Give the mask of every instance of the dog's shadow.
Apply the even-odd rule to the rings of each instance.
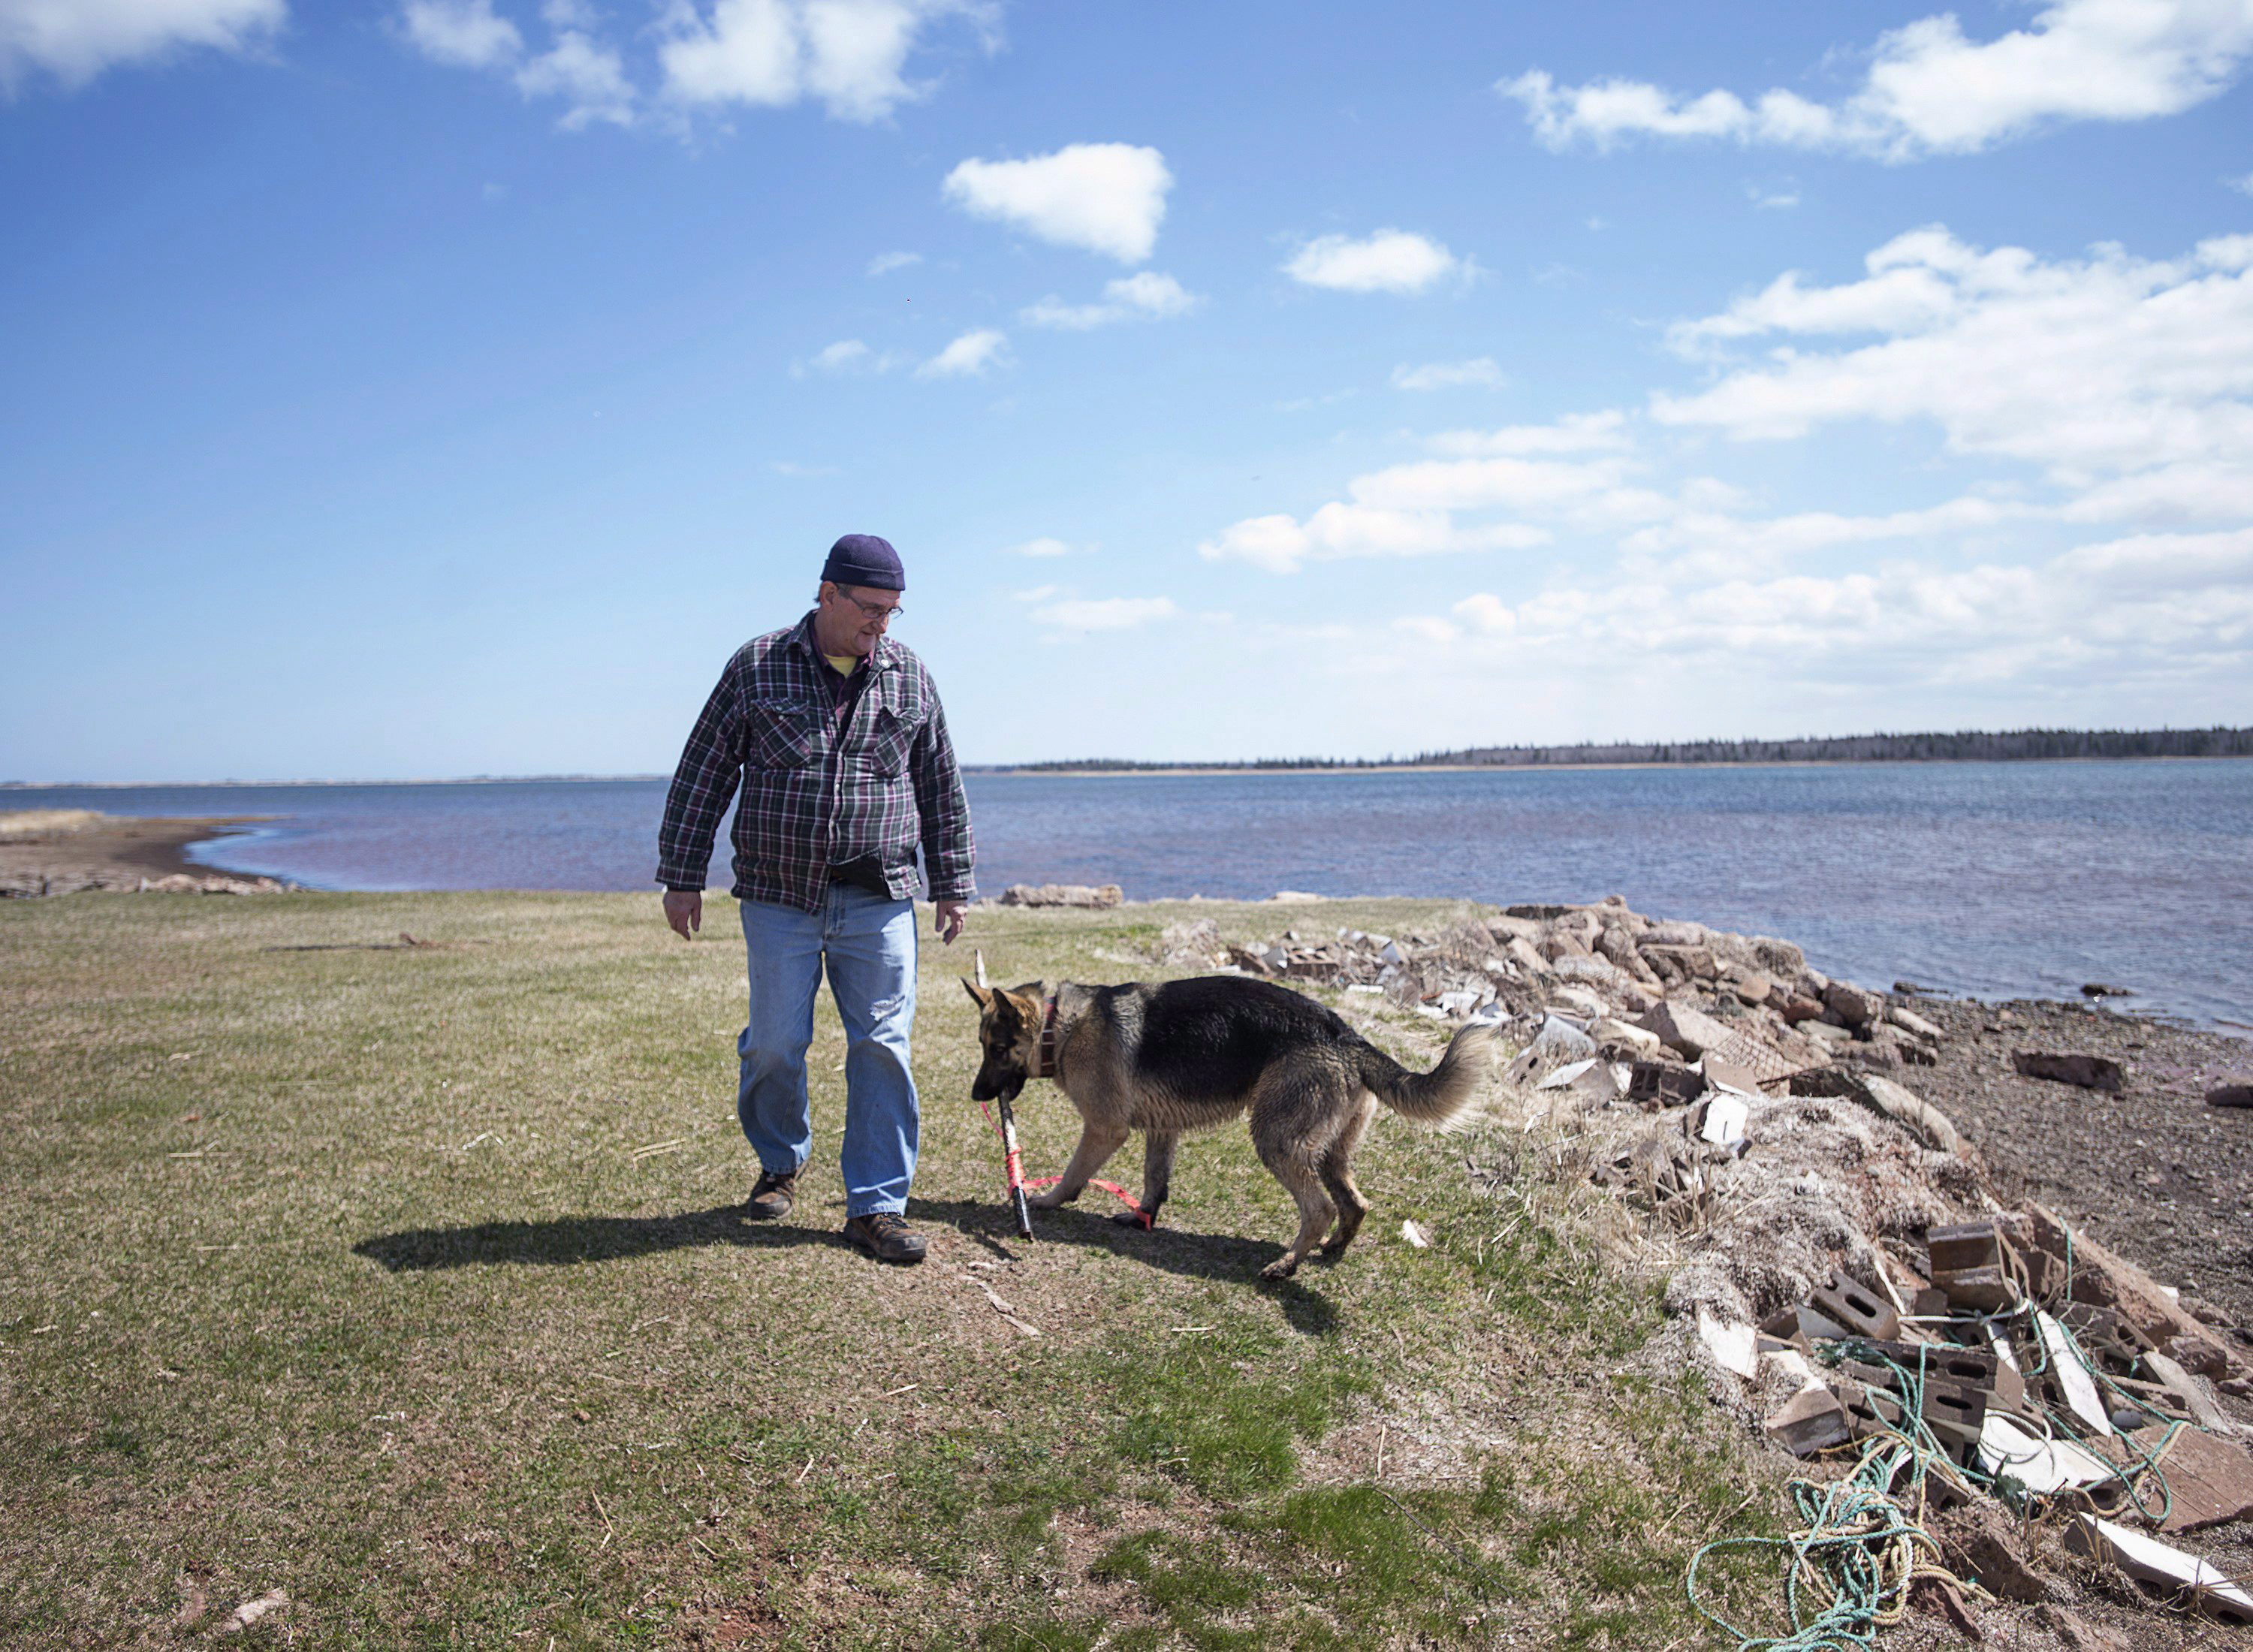
[[[1148,1230],[1092,1211],[1068,1206],[1031,1213],[1036,1244],[1054,1243],[1102,1249],[1176,1274],[1257,1287],[1275,1298],[1287,1323],[1302,1335],[1319,1337],[1335,1328],[1337,1314],[1327,1298],[1294,1279],[1273,1283],[1258,1279],[1259,1270],[1284,1252],[1280,1244],[1161,1226]],[[1012,1215],[1005,1207],[977,1201],[911,1201],[910,1214],[947,1223],[1003,1255],[1020,1256],[1027,1244],[1016,1235]]]
[[[837,1230],[750,1220],[739,1203],[648,1217],[588,1216],[407,1230],[364,1238],[352,1250],[394,1273],[499,1265],[563,1265],[613,1260],[684,1249],[729,1244],[746,1249],[785,1249],[806,1244],[847,1250],[849,1244]],[[1294,1279],[1271,1285],[1257,1280],[1258,1270],[1282,1252],[1277,1244],[1165,1228],[1150,1230],[1120,1225],[1106,1216],[1069,1207],[1035,1213],[1036,1242],[1099,1247],[1173,1273],[1259,1287],[1274,1296],[1287,1323],[1302,1335],[1318,1337],[1335,1328],[1337,1314],[1326,1298]],[[1015,1257],[1023,1250],[1007,1209],[982,1202],[910,1200],[909,1217],[949,1225],[997,1253]]]

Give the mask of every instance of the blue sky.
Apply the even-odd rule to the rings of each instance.
[[[803,611],[828,540],[847,530],[890,537],[910,569],[903,639],[936,671],[964,757],[1373,756],[1468,743],[2253,719],[2253,0],[2071,0],[2038,5],[1522,8],[1253,3],[1161,9],[888,0],[0,0],[0,779],[99,780],[663,771],[729,652]]]

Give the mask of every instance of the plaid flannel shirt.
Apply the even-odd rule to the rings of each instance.
[[[688,738],[667,796],[660,831],[657,881],[673,889],[702,889],[717,826],[732,799],[737,801],[733,838],[736,897],[817,911],[827,891],[830,868],[870,854],[879,858],[894,899],[914,893],[916,850],[920,846],[930,898],[958,902],[973,899],[973,847],[966,799],[937,691],[925,667],[910,650],[885,637],[861,669],[870,673],[841,728],[809,614],[796,625],[755,638],[730,659]]]

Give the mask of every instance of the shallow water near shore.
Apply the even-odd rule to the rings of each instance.
[[[1132,898],[1259,898],[1283,889],[1320,894],[1450,896],[1485,901],[1593,900],[1617,891],[1641,911],[1797,940],[1818,968],[1883,988],[1897,979],[1978,996],[2074,997],[2085,981],[2134,987],[2123,1007],[2253,1028],[2253,762],[2121,762],[1601,770],[969,777],[982,889],[994,895],[1011,882],[1120,882]],[[430,784],[16,789],[0,793],[4,808],[86,807],[136,815],[273,815],[277,819],[195,851],[205,864],[334,889],[650,889],[662,780],[589,780]],[[1318,930],[1319,911],[1291,910],[1277,923]]]

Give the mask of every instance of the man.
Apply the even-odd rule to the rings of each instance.
[[[848,533],[830,549],[813,610],[794,626],[755,638],[732,657],[690,735],[670,788],[660,832],[659,871],[666,922],[687,940],[701,928],[701,892],[717,823],[739,791],[732,861],[748,958],[749,1017],[739,1040],[738,1119],[763,1167],[746,1214],[766,1220],[787,1215],[813,1142],[806,1067],[815,993],[825,966],[847,1037],[847,1112],[841,1160],[847,1199],[846,1237],[879,1260],[920,1262],[926,1243],[903,1221],[917,1154],[918,1111],[909,1054],[916,993],[917,941],[912,898],[918,846],[940,939],[953,943],[972,896],[973,850],[966,801],[934,683],[917,657],[886,634],[905,589],[901,560],[883,538]]]

